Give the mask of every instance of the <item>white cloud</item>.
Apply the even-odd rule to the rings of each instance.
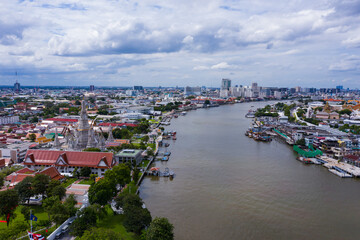
[[[234,67],[230,65],[226,62],[222,62],[211,66],[211,69],[228,69]]]
[[[223,70],[231,70],[234,76],[240,76],[244,79],[265,81],[264,85],[271,85],[274,79],[286,85],[291,83],[288,79],[295,75],[300,76],[304,83],[313,84],[312,79],[317,78],[321,84],[328,83],[330,78],[339,79],[356,79],[359,73],[357,61],[344,58],[342,54],[360,55],[360,28],[359,13],[356,1],[324,0],[314,1],[307,0],[290,2],[257,0],[248,2],[220,0],[178,1],[161,1],[147,0],[138,2],[126,1],[121,2],[104,0],[92,1],[60,0],[40,0],[36,1],[0,1],[0,81],[8,81],[7,73],[17,68],[27,74],[28,84],[33,84],[35,80],[42,84],[59,84],[58,79],[74,79],[80,83],[98,79],[102,83],[118,85],[120,77],[122,84],[132,84],[134,80],[144,85],[181,85],[185,81],[175,81],[187,76],[186,81],[204,81],[196,84],[207,85],[206,79],[222,78]],[[272,64],[278,66],[288,66],[277,71],[269,68]],[[359,87],[358,80],[348,82]],[[346,76],[339,76],[340,71]]]
[[[196,66],[192,69],[195,70],[207,70],[210,68],[206,66]]]

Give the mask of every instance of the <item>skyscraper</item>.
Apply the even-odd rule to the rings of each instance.
[[[95,88],[94,85],[90,85],[90,91],[93,92]]]
[[[19,93],[20,91],[20,83],[18,83],[17,79],[16,82],[14,85],[14,92]]]
[[[229,79],[222,79],[221,88],[221,90],[229,90],[231,86],[231,80]]]

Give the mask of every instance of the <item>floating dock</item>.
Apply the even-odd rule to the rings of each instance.
[[[340,162],[337,160],[329,157],[323,156],[322,155],[319,159],[328,162],[324,164],[324,167],[326,167],[330,169],[335,169],[339,171],[341,171],[353,177],[360,177],[360,168],[349,164],[348,163]]]
[[[344,172],[340,172],[334,169],[329,169],[330,172],[342,178],[352,178],[352,177],[351,175]]]

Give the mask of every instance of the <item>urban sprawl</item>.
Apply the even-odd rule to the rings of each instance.
[[[173,238],[173,227],[166,218],[152,218],[138,194],[142,179],[148,174],[163,177],[174,177],[175,173],[168,168],[164,170],[153,167],[152,163],[157,160],[168,161],[171,153],[166,150],[168,139],[176,140],[176,132],[166,132],[164,127],[171,124],[170,119],[185,115],[187,111],[245,102],[270,101],[261,108],[251,107],[245,117],[254,119],[245,134],[257,141],[270,141],[275,138],[291,146],[298,156],[298,160],[306,164],[318,164],[328,168],[330,172],[340,177],[360,177],[360,91],[348,89],[338,86],[334,88],[295,88],[262,87],[255,83],[250,86],[232,85],[231,79],[222,79],[220,88],[198,87],[94,87],[21,87],[17,81],[13,87],[0,87],[0,239],[13,239],[27,235],[31,224],[33,238],[45,236],[49,239],[67,239],[71,236],[81,239],[101,239],[95,236],[110,236],[105,239],[133,239],[140,236],[153,240],[160,228],[167,240]],[[111,227],[110,222],[116,222],[121,229]]]

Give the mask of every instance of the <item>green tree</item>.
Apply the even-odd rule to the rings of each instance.
[[[154,151],[152,149],[148,149],[147,152],[147,154],[149,157],[154,156]]]
[[[137,183],[140,177],[140,175],[139,177],[140,171],[136,165],[133,171],[133,180],[136,184]]]
[[[31,123],[37,123],[39,120],[37,116],[35,116],[31,119]]]
[[[102,179],[96,183],[91,185],[89,189],[88,195],[89,197],[89,202],[92,204],[97,203],[103,206],[107,204],[115,194],[116,192],[116,188],[114,183],[105,179]]]
[[[27,177],[19,183],[15,185],[15,191],[17,191],[19,197],[22,202],[24,202],[28,201],[28,204],[30,199],[34,194],[31,184],[32,186],[32,181],[33,177]]]
[[[148,209],[131,205],[125,205],[124,212],[124,220],[123,224],[127,231],[129,231],[133,232],[137,234],[140,234],[143,229],[147,227],[148,227],[151,222],[151,217],[150,213]]]
[[[96,213],[93,208],[87,207],[79,211],[79,213],[78,216],[73,223],[70,228],[71,228],[71,233],[75,236],[81,237],[86,230],[90,229],[95,226],[97,221],[97,217]]]
[[[119,164],[115,166],[112,169],[105,172],[105,179],[106,179],[114,183],[115,184],[119,184],[122,186],[123,186],[131,181],[130,170],[130,169],[127,165],[123,164]]]
[[[298,145],[306,146],[305,145],[305,139],[303,138],[298,140],[297,140],[295,144]]]
[[[123,208],[127,206],[131,206],[142,207],[143,203],[141,199],[138,195],[129,193],[122,192],[122,193],[118,195],[115,199],[117,206]]]
[[[102,219],[107,215],[106,209],[99,204],[96,203],[89,206],[89,208],[91,208],[96,214],[97,218],[101,220]]]
[[[90,176],[90,180],[94,183],[96,179],[97,176],[98,178],[98,175],[96,174],[91,174]]]
[[[149,141],[149,137],[150,136],[147,135],[143,136],[141,140],[146,143],[147,142]]]
[[[81,168],[80,172],[81,176],[85,177],[89,177],[91,173],[91,169],[88,167],[84,167],[82,168]]]
[[[25,221],[20,220],[16,220],[7,228],[0,229],[0,240],[18,239],[19,238],[23,235],[24,235],[24,231],[26,231],[27,230],[29,226],[28,225]]]
[[[15,210],[19,203],[19,196],[17,192],[15,190],[11,189],[12,190],[0,191],[0,215],[4,217],[2,218],[7,220],[7,226],[9,226],[10,221],[14,216],[14,214]]]
[[[99,240],[97,239],[106,240],[120,240],[124,239],[120,234],[113,231],[109,229],[103,228],[92,228],[89,230],[84,231],[84,232],[80,240]]]
[[[339,112],[341,114],[345,114],[349,115],[353,112],[349,109],[344,109]]]
[[[41,194],[43,197],[46,192],[47,188],[47,187],[50,181],[50,177],[48,175],[42,174],[37,174],[32,180],[32,184],[31,186],[33,190],[34,194]]]
[[[37,136],[33,133],[29,135],[29,139],[33,142],[35,141],[36,137]]]
[[[83,149],[83,151],[88,152],[101,152],[101,149],[97,148],[85,148],[87,149]]]
[[[59,199],[57,199],[53,204],[50,209],[50,212],[49,210],[51,220],[57,224],[55,225],[59,225],[62,224],[65,220],[69,218],[70,215],[67,210],[68,210],[64,204],[63,205]]]
[[[50,221],[50,212],[52,208],[56,201],[60,201],[59,200],[57,196],[52,196],[47,198],[42,201],[42,205],[46,211],[47,212],[49,221]]]
[[[4,186],[4,179],[5,179],[4,175],[0,174],[0,188]]]
[[[167,218],[162,218],[156,217],[151,223],[146,233],[146,240],[172,240],[174,239],[174,235],[173,230],[174,229],[173,225],[169,222]]]
[[[80,172],[78,171],[78,167],[75,167],[72,173],[73,177],[77,176],[78,178],[80,176]]]
[[[21,206],[21,213],[24,217],[24,219],[28,222],[30,219],[30,207],[26,206]]]
[[[70,194],[66,199],[64,202],[64,205],[66,209],[68,214],[69,214],[69,217],[75,216],[77,211],[76,205],[77,203],[76,199],[74,195],[75,194]]]
[[[136,232],[134,233],[140,234],[141,230],[149,226],[149,225],[151,221],[151,217],[150,213],[146,208],[142,208],[143,203],[141,199],[138,195],[129,193],[121,193],[115,200],[117,204],[117,207],[122,207],[124,211],[124,227],[129,231]]]
[[[49,182],[49,183],[46,189],[46,194],[48,197],[52,196],[52,192],[54,188],[61,185],[60,181],[53,179]]]
[[[51,193],[51,196],[56,196],[60,201],[64,196],[65,198],[66,192],[66,190],[64,186],[61,185],[57,185],[59,186],[54,187]]]

